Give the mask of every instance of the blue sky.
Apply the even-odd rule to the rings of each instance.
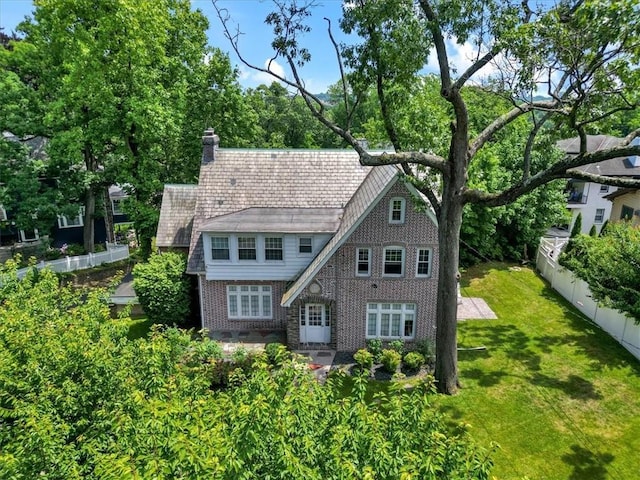
[[[311,52],[312,60],[302,71],[307,86],[314,93],[325,92],[328,86],[336,82],[340,76],[333,48],[328,40],[325,18],[331,18],[334,35],[341,39],[338,23],[341,13],[342,0],[321,0],[310,21],[313,30],[304,37],[304,43]],[[223,0],[218,3],[228,10],[234,22],[244,33],[240,41],[241,50],[248,60],[259,66],[264,66],[266,60],[274,54],[270,46],[272,36],[270,27],[263,22],[272,7],[271,1],[251,0]],[[192,0],[192,6],[201,10],[209,18],[210,26],[208,32],[209,44],[229,53],[232,62],[237,65],[240,71],[240,83],[245,87],[254,87],[262,83],[271,83],[272,79],[267,75],[252,71],[240,64],[239,59],[231,51],[228,40],[224,37],[220,22],[210,0]],[[0,0],[0,25],[8,35],[25,16],[30,14],[33,9],[32,0]]]

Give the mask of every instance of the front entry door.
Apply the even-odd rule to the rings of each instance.
[[[327,314],[327,307],[323,304],[316,304],[310,303],[305,305],[301,308],[300,317],[300,339],[301,343],[330,343],[330,320]]]

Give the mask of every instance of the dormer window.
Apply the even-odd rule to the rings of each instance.
[[[238,237],[238,260],[257,260],[256,249],[256,241],[255,237]]]
[[[265,260],[270,261],[279,261],[283,260],[283,239],[280,237],[267,237],[264,239],[265,245]]]
[[[211,246],[212,258],[214,260],[230,260],[229,241],[229,237],[211,237]]]
[[[405,219],[405,199],[401,197],[395,197],[390,200],[389,209],[389,224],[400,224],[404,223]]]

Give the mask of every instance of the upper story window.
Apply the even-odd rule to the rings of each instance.
[[[238,260],[257,260],[256,249],[256,237],[238,237]]]
[[[312,237],[299,237],[298,240],[298,250],[299,254],[311,254],[313,249]]]
[[[416,277],[431,277],[432,249],[428,248],[418,248],[417,252],[416,265]]]
[[[596,208],[596,215],[595,213],[594,223],[599,224],[599,223],[603,223],[605,211],[606,210],[602,208],[598,208],[597,210]]]
[[[356,276],[370,276],[371,272],[371,248],[356,248]]]
[[[78,212],[78,215],[74,217],[69,217],[62,215],[58,215],[58,224],[59,228],[68,228],[84,226],[83,219],[85,212],[85,208],[81,207]]]
[[[383,276],[400,276],[404,275],[404,248],[396,246],[391,246],[389,247],[385,247],[383,253]]]
[[[405,199],[401,197],[395,197],[390,200],[389,209],[389,223],[394,224],[400,224],[404,223],[405,219]]]
[[[280,237],[267,237],[264,239],[265,245],[265,260],[270,261],[276,261],[283,260],[283,239]]]
[[[609,185],[600,185],[600,192],[603,193],[607,193],[609,190]]]
[[[211,237],[211,244],[212,260],[230,260],[229,239],[228,237]]]
[[[118,198],[117,199],[113,199],[111,200],[112,204],[112,209],[113,215],[124,215],[124,211],[122,209],[122,200],[124,199]]]

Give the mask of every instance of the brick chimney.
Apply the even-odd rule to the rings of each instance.
[[[209,128],[204,131],[204,136],[202,137],[203,151],[201,162],[202,165],[213,163],[215,159],[215,153],[218,148],[219,144],[219,137],[214,132],[214,128]]]

